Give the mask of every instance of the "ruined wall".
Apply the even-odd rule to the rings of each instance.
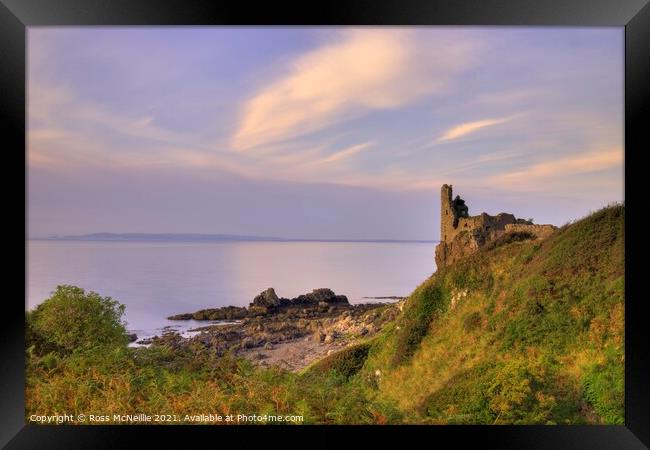
[[[493,216],[483,213],[477,216],[473,216],[459,219],[458,227],[450,232],[447,241],[451,241],[460,233],[464,231],[472,232],[477,231],[488,240],[494,234],[505,232],[505,225],[514,224],[516,220],[514,215],[506,213],[501,213],[496,216]]]
[[[464,217],[459,217],[457,227],[453,227],[454,213],[452,205],[452,197],[453,193],[451,185],[444,184],[441,188],[441,225],[440,242],[435,251],[435,259],[438,267],[451,264],[476,251],[488,242],[504,234],[514,232],[529,232],[538,239],[546,238],[557,228],[552,225],[540,225],[517,223],[517,219],[513,214],[503,213],[494,216],[484,213],[476,216]]]

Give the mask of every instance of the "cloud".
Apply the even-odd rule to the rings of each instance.
[[[605,150],[579,153],[575,155],[537,163],[526,168],[489,177],[488,181],[496,186],[504,186],[514,189],[539,189],[541,183],[551,180],[573,179],[580,175],[623,166],[624,160],[624,152],[619,146]]]
[[[500,164],[519,159],[526,154],[520,150],[507,150],[505,151],[498,151],[477,156],[467,160],[458,162],[454,162],[453,166],[449,167],[445,172],[447,176],[456,176],[468,172],[484,169],[488,166],[494,166],[498,163]]]
[[[438,143],[458,139],[462,137],[473,133],[481,129],[503,123],[512,119],[509,117],[504,118],[488,119],[464,123],[453,127],[444,132],[439,138],[434,141],[434,143]]]
[[[336,122],[358,116],[368,111],[395,108],[414,102],[426,95],[447,93],[450,89],[455,76],[470,65],[474,45],[457,37],[453,41],[450,36],[440,32],[425,35],[427,39],[411,30],[381,29],[347,30],[337,33],[334,41],[299,57],[289,66],[287,75],[264,87],[244,105],[241,120],[230,142],[234,149],[242,150],[292,138],[322,129]]]
[[[372,146],[372,142],[367,142],[355,145],[354,145],[334,153],[328,156],[311,162],[310,164],[324,164],[336,162],[349,158],[358,153]]]
[[[588,156],[599,165],[609,157],[598,153],[579,153],[589,149],[621,148],[620,103],[608,101],[605,106],[576,101],[574,84],[514,83],[495,75],[514,71],[485,59],[487,52],[477,50],[496,45],[481,33],[424,29],[384,28],[331,29],[315,32],[325,39],[316,47],[276,64],[280,77],[266,78],[243,98],[244,76],[252,72],[255,80],[268,68],[245,65],[233,84],[228,79],[228,101],[204,91],[196,109],[206,116],[198,125],[186,118],[186,110],[178,106],[186,91],[171,92],[162,102],[132,88],[135,97],[126,102],[118,94],[115,101],[94,95],[68,79],[46,75],[55,72],[61,50],[40,52],[50,58],[35,69],[30,52],[28,165],[69,173],[101,168],[107,171],[158,170],[162,173],[188,171],[193,177],[211,179],[231,177],[298,182],[317,182],[371,187],[399,191],[431,189],[462,176],[464,186],[494,183],[497,189],[525,186],[528,193],[549,178],[556,184],[582,186],[589,192],[595,179],[620,179],[615,171],[591,175],[579,167]],[[561,164],[573,169],[553,168],[552,163],[540,162],[541,156],[555,154],[562,148]],[[445,125],[432,136],[431,123],[443,117]],[[499,133],[476,148],[473,138]],[[443,142],[447,152],[423,151]],[[219,84],[212,75],[200,85]],[[359,118],[351,127],[343,121]],[[112,59],[124,65],[117,52]],[[390,114],[369,114],[389,110]]]
[[[29,166],[46,166],[67,170],[85,165],[120,166],[159,165],[163,156],[167,153],[175,156],[179,151],[167,152],[167,148],[201,151],[214,151],[193,134],[176,132],[157,126],[155,117],[120,113],[84,99],[72,89],[58,84],[48,83],[37,78],[29,80],[28,105],[27,156]],[[197,166],[193,152],[188,159],[188,166]],[[128,143],[138,140],[137,146]],[[176,157],[168,160],[175,161]]]

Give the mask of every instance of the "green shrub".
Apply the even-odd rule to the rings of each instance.
[[[604,423],[609,424],[624,424],[624,369],[623,356],[622,352],[609,347],[605,352],[606,360],[604,363],[591,365],[583,377],[583,381],[584,397],[594,408],[601,417]]]
[[[439,284],[437,277],[434,277],[417,288],[410,297],[404,310],[400,328],[397,334],[395,349],[391,362],[391,366],[396,366],[407,360],[414,354],[420,343],[428,331],[430,325],[436,315],[444,311],[447,305],[445,292]]]
[[[86,350],[97,347],[116,346],[124,346],[129,342],[122,318],[125,306],[108,297],[103,297],[94,292],[87,292],[83,289],[75,286],[62,285],[57,287],[53,294],[33,311],[27,313],[26,319],[27,325],[27,347],[34,346],[36,353],[43,354],[53,351],[62,355],[69,354],[76,350]]]
[[[358,372],[363,366],[367,358],[370,347],[370,343],[362,343],[342,350],[327,357],[313,365],[305,372],[305,376],[317,376],[327,372],[332,371],[341,376],[347,380]]]

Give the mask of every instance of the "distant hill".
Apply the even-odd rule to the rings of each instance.
[[[578,222],[563,226],[541,241],[520,241],[507,235],[464,259],[439,269],[407,298],[401,314],[381,335],[368,343],[365,351],[345,350],[318,363],[308,370],[312,376],[325,368],[344,371],[355,367],[355,381],[365,387],[367,396],[388,422],[474,424],[624,424],[624,205],[603,208]]]
[[[47,240],[77,240],[100,241],[280,241],[284,239],[272,237],[219,234],[191,234],[169,233],[115,233],[101,232],[88,234],[76,235],[52,236],[45,238]]]
[[[52,236],[35,240],[55,240],[59,241],[63,240],[76,241],[177,241],[186,242],[209,241],[260,241],[283,242],[393,242],[434,243],[438,241],[430,240],[403,240],[381,239],[329,239],[307,238],[288,238],[261,236],[218,234],[199,234],[167,233],[113,233],[101,232],[89,234],[75,235]]]

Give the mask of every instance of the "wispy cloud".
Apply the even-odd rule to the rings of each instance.
[[[315,160],[308,164],[325,164],[337,162],[347,159],[372,146],[372,142],[366,142],[359,144],[350,146],[342,150],[338,151],[323,158]]]
[[[508,150],[506,151],[498,151],[481,155],[463,162],[457,162],[446,171],[446,174],[450,176],[457,176],[466,172],[478,169],[484,169],[489,166],[496,166],[503,163],[516,160],[525,155],[525,153],[520,150]]]
[[[357,116],[369,110],[393,108],[414,102],[426,95],[439,94],[449,90],[455,76],[470,63],[473,47],[461,39],[451,40],[442,36],[435,40],[435,50],[429,43],[423,44],[411,30],[388,30],[383,28],[347,30],[338,33],[335,40],[300,57],[290,65],[287,75],[263,88],[244,105],[242,118],[231,142],[234,149],[242,150],[301,135],[321,129],[344,119]]]
[[[565,179],[569,176],[580,180],[579,175],[590,173],[623,166],[624,160],[624,152],[620,147],[610,148],[610,149],[580,153],[562,158],[537,163],[525,168],[488,177],[488,182],[496,186],[503,186],[520,189],[539,189],[541,184],[545,181]]]
[[[476,132],[479,130],[506,122],[511,120],[513,117],[507,117],[503,118],[487,119],[463,123],[455,126],[446,131],[438,138],[433,143],[439,143],[458,139],[465,136]]]

